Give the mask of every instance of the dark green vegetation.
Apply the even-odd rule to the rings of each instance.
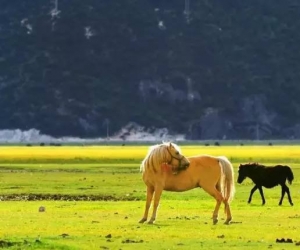
[[[144,187],[137,184],[141,182],[141,175],[139,172],[139,167],[135,164],[130,165],[126,164],[87,164],[84,163],[80,164],[34,164],[28,165],[24,164],[12,165],[3,165],[0,167],[1,175],[1,192],[0,196],[2,200],[112,200],[138,200],[144,198]]]
[[[6,0],[1,2],[0,53],[0,114],[1,128],[39,129],[43,133],[58,136],[66,135],[89,136],[106,136],[108,124],[110,134],[132,121],[148,127],[166,127],[173,131],[187,133],[190,139],[232,138],[299,138],[299,116],[300,112],[299,91],[300,36],[299,31],[300,21],[299,16],[300,6],[297,0],[287,1],[207,1],[189,0],[189,9],[185,9],[185,0],[129,0],[101,1],[97,0],[75,1]],[[204,120],[207,114],[213,114],[208,121]]]

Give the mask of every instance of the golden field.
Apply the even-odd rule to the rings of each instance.
[[[142,160],[145,156],[150,146],[141,146],[62,146],[58,147],[48,146],[34,146],[30,147],[22,146],[4,146],[0,147],[0,162],[21,161],[21,162],[32,161],[49,161],[53,160],[60,161],[74,161],[89,160],[97,162],[100,161],[122,160],[129,161],[133,160],[138,161]],[[186,156],[191,156],[199,154],[222,155],[226,156],[234,162],[262,161],[265,162],[277,162],[278,158],[278,163],[293,162],[300,162],[300,145],[284,146],[238,146],[219,146],[185,145],[180,147],[182,152]]]

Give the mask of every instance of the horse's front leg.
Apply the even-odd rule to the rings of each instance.
[[[258,186],[256,185],[251,189],[250,194],[248,201],[249,205],[251,203],[252,197],[254,193],[258,188]]]
[[[263,192],[262,186],[260,186],[258,187],[262,200],[262,205],[266,204],[265,203],[265,200]]]
[[[153,224],[154,220],[155,222],[158,207],[160,199],[163,189],[164,188],[160,185],[155,187],[154,199],[153,206],[153,212],[151,217],[149,221],[148,220],[148,224]]]
[[[152,187],[147,186],[147,193],[146,204],[144,213],[143,218],[138,222],[141,223],[145,223],[143,222],[147,221],[149,209],[151,204],[152,199],[154,191],[154,188]]]
[[[281,194],[281,198],[279,204],[279,205],[283,205],[282,204],[284,197],[285,193],[287,193],[289,202],[292,207],[293,205],[293,203],[291,198],[289,189],[286,185],[285,183],[281,185],[282,190]]]

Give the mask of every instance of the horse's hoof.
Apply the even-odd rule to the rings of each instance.
[[[151,220],[147,222],[149,223],[147,224],[153,224],[155,222]]]
[[[143,223],[148,219],[144,219],[144,218],[140,220],[139,223]]]
[[[218,223],[218,219],[213,219],[213,225],[216,225]]]
[[[289,204],[292,206],[295,204],[291,203]]]
[[[224,223],[225,225],[229,225],[231,221],[231,218],[230,220],[226,220]]]

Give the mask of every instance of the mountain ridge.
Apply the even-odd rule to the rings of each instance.
[[[108,125],[111,133],[115,133],[132,121],[148,128],[166,128],[172,133],[185,134],[188,139],[300,139],[300,104],[299,95],[300,65],[299,34],[300,20],[298,16],[300,6],[297,1],[254,1],[250,3],[237,1],[189,1],[188,13],[183,1],[121,0],[107,2],[94,0],[68,2],[60,0],[46,2],[35,0],[27,2],[18,0],[4,2],[0,12],[0,112],[0,129],[17,129],[26,130],[33,128],[55,137],[68,136],[91,138],[106,136]]]

